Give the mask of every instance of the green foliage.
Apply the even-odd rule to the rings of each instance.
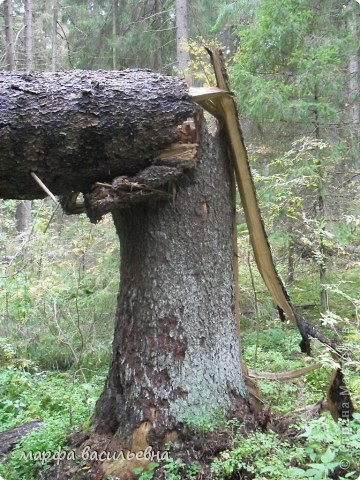
[[[307,137],[303,137],[294,141],[286,152],[278,155],[274,151],[271,158],[267,157],[267,163],[266,174],[259,173],[264,155],[261,150],[253,151],[254,156],[253,160],[255,165],[254,176],[263,215],[266,220],[266,225],[270,234],[279,227],[279,222],[288,228],[291,222],[291,235],[301,235],[301,241],[313,246],[313,244],[319,243],[316,231],[319,227],[318,223],[312,212],[316,209],[319,189],[325,175],[319,165],[324,163],[330,166],[330,158],[333,150],[331,146],[320,140]]]
[[[302,468],[296,468],[290,469],[294,479],[301,478],[311,478],[315,480],[324,480],[328,479],[330,474],[338,467],[342,473],[343,478],[357,478],[357,471],[360,461],[360,414],[354,414],[354,420],[335,423],[328,415],[311,421],[305,426],[305,432],[299,436],[306,439],[306,446],[305,451],[312,461]]]
[[[307,0],[261,0],[253,11],[253,17],[246,23],[242,23],[239,30],[240,44],[231,73],[233,82],[238,94],[238,100],[243,111],[257,121],[273,121],[308,122],[313,120],[314,107],[322,122],[334,117],[339,108],[337,89],[342,80],[341,57],[347,37],[346,32],[338,28],[341,23],[341,7],[331,5],[332,2],[311,2]],[[327,35],[321,35],[325,29]],[[316,92],[321,89],[321,94]]]
[[[260,372],[279,372],[293,370],[305,366],[303,358],[299,353],[298,342],[299,339],[297,333],[290,335],[288,331],[280,327],[259,332],[246,334],[243,339],[244,358],[248,367]],[[284,413],[294,408],[298,400],[299,395],[306,389],[306,394],[309,402],[313,399],[315,403],[319,398],[319,394],[318,385],[306,382],[308,375],[303,381],[299,380],[292,382],[287,382],[259,380],[258,383],[264,402],[274,410],[280,413]],[[315,371],[314,376],[319,375],[318,371]],[[328,372],[325,375],[328,381],[329,375]],[[268,337],[269,345],[265,342]],[[320,392],[320,399],[323,393],[324,392]],[[304,380],[306,383],[306,387],[304,385]]]
[[[301,460],[304,455],[304,448],[300,446],[295,448],[285,441],[281,441],[279,437],[274,433],[269,432],[265,433],[258,432],[246,436],[239,436],[237,440],[237,445],[234,449],[221,452],[220,456],[212,462],[211,469],[214,479],[221,479],[232,474],[236,474],[245,479],[250,478],[255,480],[274,479],[284,479],[288,478],[287,473],[292,462]]]
[[[9,429],[31,420],[38,419],[42,420],[41,425],[25,436],[9,456],[8,462],[0,465],[0,475],[4,475],[9,480],[16,480],[20,478],[32,479],[36,470],[41,464],[40,460],[36,461],[28,455],[24,457],[24,453],[49,452],[53,453],[60,449],[64,450],[69,431],[89,419],[92,414],[94,406],[104,382],[104,376],[94,376],[89,383],[84,383],[84,378],[66,373],[37,373],[31,374],[11,367],[5,370],[0,371],[0,419],[1,431]]]
[[[306,396],[307,402],[314,403],[326,395],[332,369],[336,367],[334,360],[326,349],[317,341],[312,342],[313,359],[304,358],[299,349],[300,336],[297,331],[288,325],[284,325],[277,320],[271,328],[266,328],[261,318],[261,329],[257,331],[248,331],[242,336],[243,356],[248,367],[259,372],[278,372],[295,370],[307,366],[309,360],[313,362],[320,361],[323,366],[291,382],[287,382],[260,380],[258,382],[265,404],[281,414],[294,409],[303,407],[303,396]],[[344,355],[343,370],[346,377],[346,383],[355,403],[359,397],[359,377],[358,373],[360,353],[359,348],[359,333],[354,329],[350,329],[343,318],[339,317],[334,328],[342,333],[342,348]]]
[[[356,470],[360,457],[360,434],[359,415],[355,414],[353,421],[335,423],[328,415],[308,422],[303,433],[296,438],[295,444],[290,444],[274,432],[255,432],[248,435],[238,434],[235,447],[230,450],[223,451],[212,463],[211,470],[214,479],[222,479],[235,474],[245,480],[250,478],[255,480],[276,479],[293,480],[307,478],[314,480],[326,480],[335,469],[339,469],[346,478],[356,479]]]
[[[165,480],[180,480],[184,478],[191,480],[195,480],[198,478],[198,474],[201,472],[201,468],[199,464],[195,462],[189,465],[185,465],[181,460],[169,457],[167,461],[161,466],[161,471],[164,472]],[[146,468],[140,467],[135,468],[134,471],[135,474],[139,475],[138,480],[150,480],[153,478],[154,472],[161,465],[156,462],[150,462]]]
[[[8,365],[13,363],[15,358],[16,354],[14,347],[8,342],[8,339],[0,337],[0,368],[6,367]]]
[[[209,56],[205,48],[209,46],[209,42],[203,37],[197,37],[193,39],[189,39],[189,52],[191,60],[189,66],[193,79],[201,86],[214,86],[216,83],[214,72],[210,62],[209,61]]]
[[[60,415],[67,418],[66,425],[77,425],[76,417],[80,415],[90,415],[99,389],[99,384],[105,378],[99,375],[93,378],[93,384],[82,382],[76,375],[68,373],[44,373],[20,371],[13,366],[0,371],[0,420],[1,430],[6,430],[25,422],[37,418],[51,417],[53,415]]]
[[[12,344],[18,356],[30,358],[42,368],[67,369],[71,367],[93,369],[108,362],[109,356],[119,276],[118,270],[119,266],[118,243],[111,224],[105,221],[97,228],[90,226],[86,218],[80,218],[76,221],[56,220],[50,207],[42,202],[34,202],[35,219],[30,233],[27,238],[20,237],[14,238],[12,229],[5,230],[0,241],[0,249],[7,261],[1,265],[3,270],[0,280],[0,329],[7,338],[7,343]]]
[[[183,416],[182,420],[190,434],[193,435],[202,437],[220,428],[225,425],[225,417],[221,411],[217,411],[210,413],[199,416],[194,415],[191,413]]]
[[[168,480],[181,480],[183,477],[183,475],[185,464],[178,459],[175,459],[171,457],[169,457],[169,458],[166,462],[162,467],[165,472],[165,479]]]
[[[60,415],[53,415],[51,418],[47,419],[41,427],[33,430],[22,439],[11,454],[10,464],[5,467],[9,470],[5,477],[11,479],[16,478],[32,478],[39,467],[44,467],[44,463],[40,460],[34,461],[35,454],[39,455],[39,452],[47,453],[48,452],[55,452],[61,450],[66,451],[66,439],[69,432],[69,425],[64,422],[64,417]],[[24,456],[24,452],[28,455],[31,451],[34,456]]]
[[[195,462],[193,463],[192,463],[188,466],[186,471],[186,475],[189,480],[193,480],[197,479],[199,474],[201,474],[201,469],[200,465],[196,462]]]
[[[155,462],[150,462],[148,466],[146,468],[140,467],[135,468],[134,471],[135,474],[139,475],[138,480],[151,480],[153,477],[154,471],[159,465],[159,463]]]

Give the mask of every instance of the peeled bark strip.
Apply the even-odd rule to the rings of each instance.
[[[354,411],[355,411],[350,394],[346,386],[343,373],[341,369],[335,369],[333,371],[329,387],[327,393],[327,405],[330,412],[334,420],[337,421],[340,419],[347,420],[352,419]]]
[[[191,94],[196,101],[218,117],[224,123],[229,140],[236,180],[248,227],[250,239],[259,271],[269,291],[276,302],[281,316],[285,313],[297,326],[302,337],[300,344],[301,351],[310,355],[310,336],[317,339],[322,343],[328,346],[341,359],[341,354],[335,344],[315,329],[295,308],[292,304],[288,293],[276,269],[259,207],[247,153],[244,143],[238,117],[237,107],[229,88],[229,82],[222,52],[217,48],[212,48],[207,50],[210,55],[218,85],[218,89],[192,89]]]
[[[60,195],[75,191],[88,192],[94,182],[110,182],[117,176],[134,174],[150,165],[161,156],[161,152],[182,139],[183,134],[180,126],[189,117],[194,116],[197,108],[188,95],[188,87],[180,78],[161,75],[145,70],[126,70],[117,72],[98,72],[79,71],[55,73],[27,74],[7,72],[0,72],[0,197],[24,199],[42,198],[46,195],[31,177],[31,172],[35,173],[54,194]]]
[[[286,381],[294,379],[304,375],[314,370],[322,367],[322,363],[315,363],[315,364],[304,367],[303,368],[291,371],[275,372],[257,372],[253,370],[248,369],[247,375],[251,378],[258,379],[273,380],[282,381]]]
[[[189,418],[220,412],[236,414],[243,418],[248,412],[247,393],[241,368],[239,342],[235,317],[232,230],[233,208],[231,202],[230,170],[225,145],[214,138],[203,128],[198,150],[197,167],[179,179],[175,202],[136,205],[114,212],[113,216],[121,243],[121,282],[114,338],[112,362],[105,388],[97,404],[94,420],[94,428],[98,433],[115,432],[133,449],[173,438],[174,431],[181,430],[181,422]]]

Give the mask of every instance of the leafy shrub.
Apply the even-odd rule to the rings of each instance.
[[[305,478],[316,480],[327,480],[330,475],[337,475],[336,478],[347,478],[355,480],[360,462],[360,414],[354,414],[354,420],[335,423],[328,415],[309,421],[304,430],[296,439],[295,444],[291,444],[273,432],[255,432],[248,435],[238,435],[235,448],[221,452],[218,458],[213,461],[211,467],[212,474],[214,479],[222,479],[237,475],[244,480],[279,480],[299,480]]]
[[[14,361],[16,354],[14,347],[9,343],[8,339],[0,337],[0,368],[4,367],[14,362]]]
[[[31,231],[26,237],[4,230],[0,238],[0,249],[8,260],[0,264],[2,271],[0,275],[0,337],[6,338],[6,344],[11,345],[17,354],[33,360],[41,369],[56,369],[65,370],[72,367],[94,369],[108,363],[119,279],[119,247],[114,228],[109,218],[96,227],[90,225],[86,217],[80,216],[76,221],[62,218],[60,223],[50,223],[52,213],[50,207],[42,202],[34,202],[35,219]],[[4,340],[0,341],[0,364],[5,362]],[[11,354],[7,346],[6,362]]]
[[[285,479],[291,463],[300,461],[304,455],[304,448],[301,446],[294,448],[286,441],[280,439],[275,433],[269,432],[265,433],[261,432],[256,432],[246,436],[240,435],[237,440],[237,445],[234,449],[221,452],[220,456],[213,461],[211,468],[214,479],[223,479],[236,474],[239,478],[246,479],[262,480],[269,479]]]
[[[305,450],[311,461],[306,465],[301,468],[295,468],[291,470],[294,478],[307,478],[311,477],[315,480],[325,480],[336,470],[342,474],[346,478],[356,479],[360,463],[360,414],[355,414],[353,421],[335,422],[328,416],[324,416],[318,419],[310,421],[301,437],[306,439],[306,446]]]

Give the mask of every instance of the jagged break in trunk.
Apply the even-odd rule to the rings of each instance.
[[[121,283],[116,320],[112,360],[106,385],[96,407],[93,428],[95,432],[118,433],[124,446],[137,450],[174,439],[187,418],[218,413],[244,415],[248,412],[247,393],[241,368],[239,342],[235,314],[232,224],[233,216],[231,170],[227,149],[221,138],[209,135],[203,121],[198,121],[199,109],[191,99],[187,85],[180,79],[138,70],[118,72],[72,72],[52,74],[0,74],[0,195],[5,198],[31,199],[45,196],[40,183],[55,194],[64,195],[62,203],[71,213],[77,213],[84,207],[92,221],[97,221],[107,212],[112,212],[121,243]],[[77,192],[84,193],[84,206],[74,205]]]
[[[239,344],[234,309],[232,227],[233,212],[231,200],[230,171],[225,146],[209,134],[204,126],[201,133],[197,167],[179,182],[174,203],[138,205],[113,213],[114,220],[121,242],[121,282],[110,371],[104,390],[96,406],[94,428],[99,432],[118,432],[123,441],[131,448],[141,448],[148,444],[155,445],[174,437],[174,431],[179,430],[180,423],[188,418],[222,412],[242,415],[247,411],[246,390],[241,369]]]

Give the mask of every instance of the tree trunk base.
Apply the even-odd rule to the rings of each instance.
[[[59,465],[54,465],[46,472],[39,472],[38,480],[67,480],[72,477],[81,480],[102,480],[111,476],[119,480],[128,480],[138,478],[139,474],[134,473],[134,469],[139,468],[146,469],[151,461],[159,463],[159,467],[154,473],[153,479],[164,480],[166,471],[161,468],[168,458],[179,459],[184,465],[181,478],[187,478],[186,473],[187,467],[196,462],[201,466],[202,478],[210,478],[210,463],[220,452],[233,448],[236,435],[240,430],[220,427],[208,433],[205,426],[186,426],[180,436],[178,432],[174,434],[172,439],[168,438],[167,451],[163,447],[159,450],[149,449],[139,450],[134,449],[130,451],[123,446],[118,435],[77,432],[69,438],[69,445],[77,459],[63,460]],[[248,404],[244,401],[241,407],[241,414],[235,417],[238,421],[242,433],[248,433],[259,429],[264,432],[270,424],[272,416],[267,412],[263,412],[261,418],[251,413]]]
[[[292,427],[301,414],[312,419],[319,418],[323,411],[328,410],[326,399],[322,399],[314,405],[310,405],[302,409],[290,412],[279,417],[265,408],[257,416],[247,410],[249,406],[243,405],[242,414],[247,411],[245,416],[236,416],[239,427],[226,428],[226,426],[218,428],[212,432],[208,432],[204,429],[195,427],[184,429],[182,439],[178,438],[168,443],[166,452],[163,447],[159,452],[152,450],[144,452],[145,458],[136,457],[136,451],[127,452],[117,435],[76,432],[69,439],[69,447],[75,452],[77,461],[63,461],[58,465],[54,465],[48,470],[39,472],[38,480],[66,480],[74,478],[78,480],[101,480],[111,477],[121,480],[129,480],[138,478],[139,474],[134,474],[134,469],[139,468],[146,469],[151,461],[160,463],[153,473],[153,480],[165,480],[167,471],[163,467],[167,458],[178,459],[184,465],[180,469],[181,478],[188,478],[187,469],[195,463],[199,465],[201,472],[196,478],[202,479],[211,478],[211,462],[222,452],[234,448],[236,436],[240,433],[245,435],[257,431],[273,431],[285,438],[292,444],[299,434],[299,430]],[[234,476],[225,477],[229,480],[235,480],[239,478],[239,473],[235,471]],[[119,458],[113,462],[114,456]],[[104,459],[99,460],[102,454]]]
[[[241,365],[241,355],[235,315],[235,307],[232,233],[234,210],[231,188],[231,169],[224,138],[215,138],[208,132],[206,122],[201,120],[195,128],[199,139],[196,157],[196,168],[188,169],[178,177],[172,166],[167,165],[165,174],[158,175],[158,165],[139,173],[139,182],[130,182],[144,185],[151,180],[157,189],[164,185],[164,178],[177,177],[174,197],[166,202],[134,202],[124,208],[115,207],[113,213],[114,222],[120,238],[121,252],[120,287],[114,337],[112,361],[104,390],[97,404],[94,417],[93,431],[99,434],[116,433],[128,449],[143,450],[149,446],[158,449],[183,430],[184,424],[220,414],[224,417],[236,414],[244,418],[249,412],[249,398]],[[102,202],[111,209],[113,198],[118,205],[118,191],[128,182],[117,178],[110,187],[116,196],[99,195],[100,203],[90,200],[88,209],[99,213]]]

